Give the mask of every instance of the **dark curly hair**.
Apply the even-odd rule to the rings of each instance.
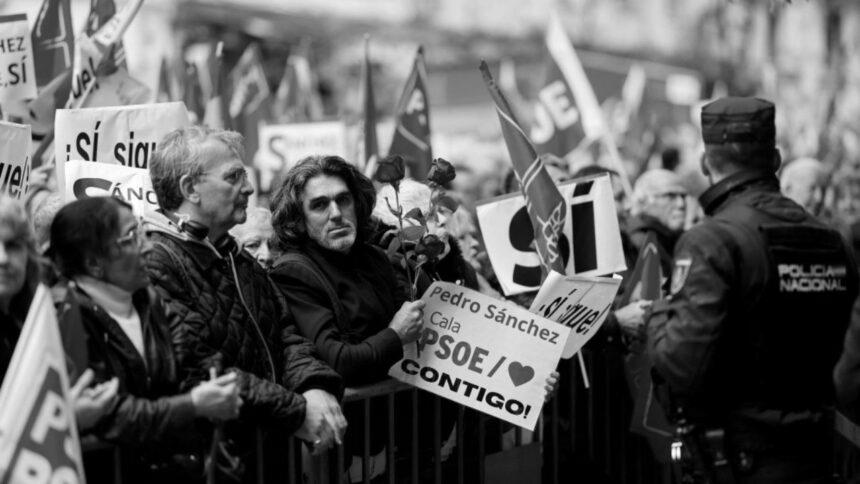
[[[356,243],[363,243],[368,241],[374,232],[376,224],[372,214],[376,199],[376,190],[371,180],[362,174],[359,169],[338,156],[330,155],[313,155],[305,158],[288,171],[283,182],[272,199],[270,206],[272,213],[272,223],[278,244],[282,251],[289,246],[304,243],[307,239],[302,201],[304,189],[309,180],[320,175],[325,175],[339,178],[344,181],[354,200],[357,225]]]
[[[113,253],[114,238],[119,228],[119,212],[122,207],[131,210],[131,206],[124,201],[113,197],[93,197],[76,200],[62,207],[56,215],[50,227],[51,240],[49,254],[62,275],[68,278],[87,273],[86,262],[95,257],[102,257]]]

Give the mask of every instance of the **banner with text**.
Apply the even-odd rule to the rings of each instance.
[[[270,186],[276,174],[287,171],[305,156],[321,154],[347,157],[347,141],[346,128],[343,122],[316,122],[314,123],[299,123],[261,126],[259,130],[259,149],[254,163],[260,174],[260,190],[266,193],[277,188]]]
[[[573,180],[559,185],[559,191],[570,208],[558,246],[564,258],[567,274],[602,275],[623,271],[626,267],[611,182],[609,174]],[[506,296],[536,290],[541,286],[542,278],[540,260],[534,249],[534,234],[522,194],[512,194],[482,202],[476,208],[477,214],[488,256]]]
[[[0,108],[7,112],[9,105],[28,99],[35,98],[37,94],[37,85],[35,73],[33,50],[26,14],[16,14],[12,15],[0,16],[0,29],[3,33],[0,43]]]
[[[158,209],[157,199],[152,187],[148,171],[144,169],[126,167],[119,165],[108,165],[78,160],[66,162],[65,168],[66,172],[65,183],[63,187],[63,199],[65,203],[85,198],[103,196],[111,196],[125,201],[130,204],[135,215],[143,216],[145,212]]]
[[[452,283],[436,282],[425,292],[424,329],[418,342],[404,346],[404,358],[388,371],[392,377],[445,398],[530,430],[534,429],[544,402],[546,378],[556,369],[569,332],[566,327],[531,313],[515,304],[493,298]]]
[[[30,156],[31,130],[30,126],[0,121],[0,193],[7,193],[12,197],[21,200],[29,190],[29,182],[31,165]]]
[[[56,314],[49,290],[40,284],[34,296],[0,391],[0,484],[35,483],[62,483],[75,484],[84,482],[81,452],[75,421],[74,403],[71,399],[66,363]]]
[[[58,186],[65,186],[65,162],[76,160],[115,164],[133,168],[148,169],[148,161],[156,150],[157,144],[168,133],[176,129],[189,126],[190,122],[184,104],[179,102],[123,106],[57,110],[55,122],[55,139],[54,143]]]
[[[608,315],[621,282],[621,278],[617,276],[613,278],[580,276],[565,276],[553,271],[548,274],[533,302],[529,311],[566,326],[571,329],[562,356],[566,360],[574,355],[596,334]]]

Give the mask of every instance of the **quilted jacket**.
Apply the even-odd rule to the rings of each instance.
[[[220,372],[237,371],[240,377],[243,405],[239,421],[277,426],[290,434],[299,428],[304,420],[305,402],[300,393],[312,389],[322,389],[339,397],[342,393],[341,377],[319,359],[312,344],[297,334],[285,303],[262,268],[246,252],[238,250],[235,241],[228,235],[220,239],[218,249],[206,238],[198,239],[183,231],[162,213],[150,213],[144,225],[151,245],[146,252],[146,264],[150,279],[166,302],[174,349],[178,361],[181,390],[186,391],[209,375],[209,368],[214,367]]]

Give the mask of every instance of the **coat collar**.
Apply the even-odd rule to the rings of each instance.
[[[700,204],[707,215],[711,216],[728,200],[734,195],[743,191],[751,185],[756,184],[762,184],[770,186],[778,191],[779,183],[774,173],[770,173],[763,171],[746,170],[731,175],[708,189],[699,197]]]

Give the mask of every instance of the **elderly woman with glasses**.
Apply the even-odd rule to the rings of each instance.
[[[231,373],[204,382],[185,392],[181,392],[164,305],[150,285],[142,262],[143,238],[136,219],[125,202],[110,197],[80,199],[62,208],[51,225],[51,257],[65,280],[55,292],[65,293],[59,316],[61,325],[79,325],[85,337],[84,350],[86,365],[94,371],[97,382],[117,378],[119,390],[115,403],[95,424],[91,430],[100,439],[121,445],[124,482],[191,482],[202,479],[201,438],[206,435],[206,420],[221,421],[237,417],[241,403],[235,374]],[[112,468],[100,462],[101,456],[92,453],[84,459],[89,480],[100,481],[96,474]],[[69,348],[70,341],[64,340],[68,352],[82,353],[79,349]]]

